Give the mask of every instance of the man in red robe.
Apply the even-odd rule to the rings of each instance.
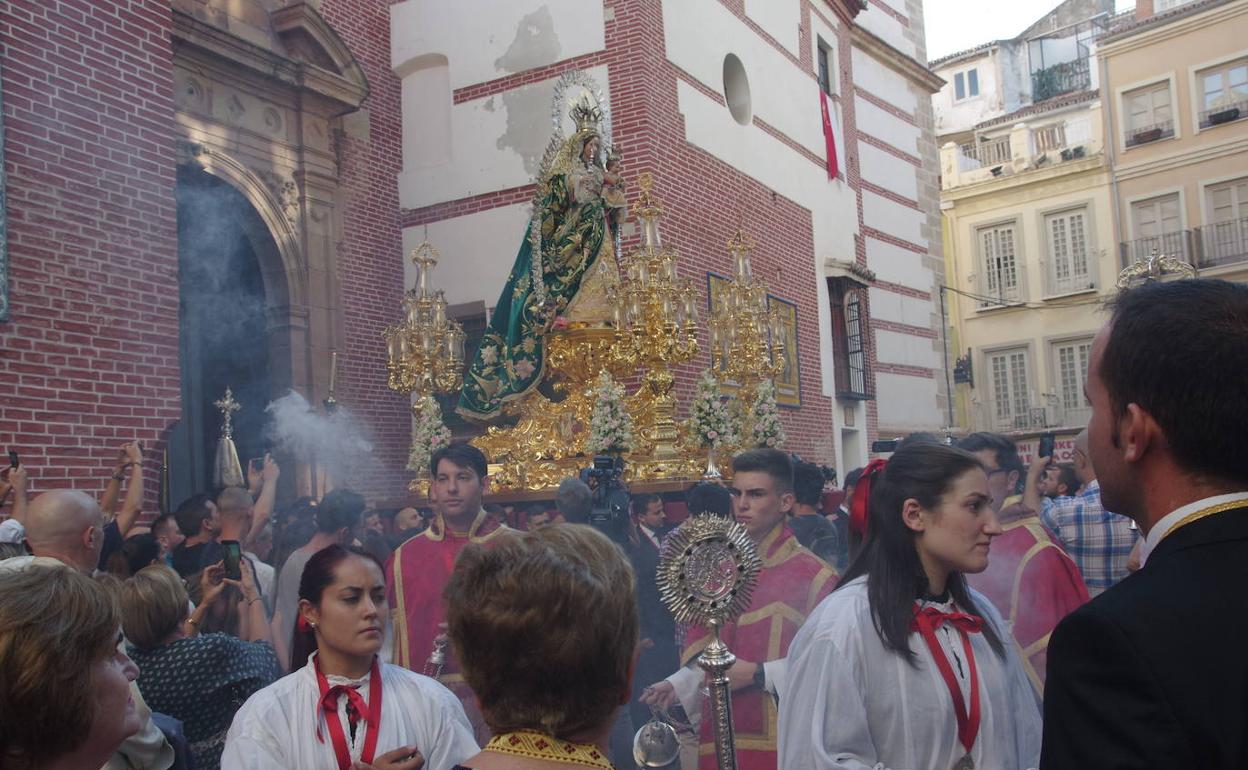
[[[981,460],[989,477],[989,485],[1003,533],[992,541],[988,568],[982,573],[967,576],[970,585],[990,600],[1010,626],[1025,669],[1038,694],[1043,695],[1048,642],[1054,628],[1069,613],[1088,601],[1089,594],[1076,564],[1041,522],[1037,513],[1024,505],[1015,493],[1022,470],[1022,462],[1012,441],[998,434],[976,433],[961,440],[957,446],[973,453]]]
[[[444,634],[446,613],[442,595],[458,554],[467,543],[494,544],[509,530],[483,510],[481,501],[488,487],[487,459],[479,449],[468,444],[453,444],[436,451],[431,460],[431,492],[436,514],[428,529],[403,543],[393,554],[386,570],[387,595],[392,609],[394,634],[393,662],[417,672],[434,675],[460,698],[482,746],[488,736],[473,693],[464,680],[449,646],[444,649],[445,661],[440,672],[432,670],[429,661],[436,639]]]
[[[732,487],[734,515],[756,545],[763,565],[748,606],[741,616],[724,627],[720,636],[738,660],[727,672],[733,692],[732,703],[736,751],[740,770],[774,770],[777,766],[777,699],[785,684],[787,648],[806,617],[837,583],[833,568],[800,545],[785,522],[794,504],[793,467],[788,454],[770,448],[744,452],[734,457]],[[667,709],[679,699],[690,712],[697,708],[703,676],[695,658],[710,641],[708,630],[694,626],[689,632],[682,658],[685,668],[648,688],[641,700]],[[712,718],[709,699],[701,704],[700,769],[711,770],[716,767]]]

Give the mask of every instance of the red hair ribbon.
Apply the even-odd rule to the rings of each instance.
[[[311,630],[311,626],[303,615],[299,614],[296,624],[296,629],[301,632],[306,632]]]
[[[850,531],[865,539],[868,531],[868,514],[869,502],[874,476],[883,470],[888,462],[884,459],[876,459],[869,462],[865,467],[855,487],[850,509],[850,515],[848,524]]]

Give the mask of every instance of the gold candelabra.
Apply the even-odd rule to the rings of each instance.
[[[753,275],[750,256],[755,247],[755,241],[739,227],[726,245],[734,260],[734,276],[723,286],[708,322],[712,372],[723,381],[733,382],[739,387],[738,398],[742,415],[747,414],[757,396],[759,385],[765,380],[774,379],[784,368],[784,332],[782,320],[778,312],[769,308],[767,284]]]
[[[641,247],[622,263],[625,273],[614,307],[615,328],[630,332],[638,361],[646,368],[642,387],[632,398],[639,442],[633,454],[661,462],[672,461],[679,456],[679,431],[675,419],[674,368],[697,356],[697,293],[690,279],[677,277],[678,252],[661,245],[658,223],[664,212],[653,193],[653,175],[645,173],[638,178],[639,198],[632,210],[642,223],[643,237]]]
[[[456,391],[462,386],[465,334],[460,324],[447,316],[447,303],[442,290],[432,290],[430,274],[439,257],[437,250],[425,241],[412,252],[411,259],[419,271],[415,287],[406,291],[403,303],[403,320],[383,331],[388,351],[388,387],[396,392],[416,395],[412,405],[413,413],[418,412],[423,401],[437,394]]]

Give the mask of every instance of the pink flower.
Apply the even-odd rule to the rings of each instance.
[[[716,430],[711,430],[707,432],[708,439],[713,440],[717,439],[720,436]]]
[[[525,379],[529,378],[535,370],[533,363],[528,359],[520,359],[515,363],[514,367],[516,374],[520,376],[520,378]]]

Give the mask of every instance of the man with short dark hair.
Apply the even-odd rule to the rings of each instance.
[[[200,571],[204,552],[210,542],[215,544],[221,530],[221,518],[216,505],[208,495],[197,494],[182,502],[176,510],[175,515],[178,527],[185,536],[185,540],[172,551],[172,566],[185,580]]]
[[[1138,536],[1129,519],[1104,509],[1095,470],[1088,453],[1088,432],[1086,428],[1075,438],[1074,463],[1082,488],[1078,494],[1054,499],[1042,508],[1041,520],[1056,535],[1078,566],[1090,596],[1095,597],[1128,575],[1128,560]]]
[[[162,514],[155,519],[151,526],[151,532],[156,539],[160,546],[160,560],[168,566],[172,567],[172,553],[185,539],[177,523],[175,515],[171,512]]]
[[[1052,638],[1041,766],[1045,768],[1200,768],[1204,770],[1241,770],[1248,766],[1248,662],[1242,643],[1248,636],[1248,463],[1248,397],[1248,286],[1218,280],[1190,279],[1151,283],[1122,292],[1111,304],[1112,316],[1093,341],[1085,390],[1092,409],[1087,442],[1105,507],[1134,519],[1145,534],[1143,567],[1070,615],[1057,628]]]
[[[957,446],[977,456],[988,476],[988,487],[1003,533],[992,541],[988,568],[982,573],[966,576],[969,584],[993,602],[1011,630],[1025,670],[1037,692],[1043,696],[1048,638],[1060,619],[1088,600],[1087,590],[1075,563],[1043,525],[1036,512],[1023,504],[1018,488],[1023,466],[1014,442],[1003,435],[990,433],[973,433],[959,441]]]
[[[794,489],[795,501],[788,524],[801,544],[821,558],[839,572],[848,556],[848,543],[839,537],[839,533],[828,520],[821,515],[819,507],[823,495],[824,475],[817,465],[799,460],[794,460]]]
[[[458,554],[469,543],[492,547],[504,533],[513,532],[483,510],[482,500],[489,488],[488,461],[480,449],[467,443],[453,443],[434,452],[430,462],[432,480],[430,492],[435,508],[435,519],[425,531],[402,544],[392,555],[386,569],[386,584],[395,635],[393,654],[394,662],[419,673],[425,671],[440,636],[444,644],[446,611],[442,595]],[[487,732],[473,695],[459,674],[459,664],[449,647],[445,649],[445,662],[440,673],[449,687],[460,699],[481,743]]]
[[[675,622],[658,589],[657,574],[662,541],[675,528],[665,525],[666,513],[662,497],[653,493],[638,493],[633,495],[630,505],[633,521],[627,549],[634,572],[640,622],[641,647],[634,677],[633,696],[629,711],[634,725],[639,726],[650,720],[648,706],[639,701],[644,685],[660,680],[676,671],[680,665]]]
[[[362,496],[348,489],[335,489],[327,494],[314,509],[316,532],[308,543],[292,552],[286,560],[276,578],[273,612],[271,624],[273,639],[284,668],[290,670],[289,652],[297,616],[299,586],[304,568],[313,555],[331,545],[344,545],[350,542],[360,525],[361,515],[367,505]],[[295,667],[302,665],[303,661],[296,661]]]
[[[745,451],[733,458],[732,494],[734,499],[734,516],[757,547],[763,566],[745,612],[722,630],[738,660],[727,672],[733,692],[733,715],[740,770],[763,770],[776,767],[776,700],[786,685],[786,656],[790,642],[807,615],[836,585],[836,573],[830,566],[800,545],[785,522],[794,503],[792,462],[788,454],[771,448]],[[692,627],[682,657],[686,667],[648,688],[642,700],[667,708],[678,698],[688,712],[700,711],[703,716],[699,767],[706,770],[716,767],[709,704],[703,708],[700,687],[704,674],[693,661],[711,639],[706,628]]]

